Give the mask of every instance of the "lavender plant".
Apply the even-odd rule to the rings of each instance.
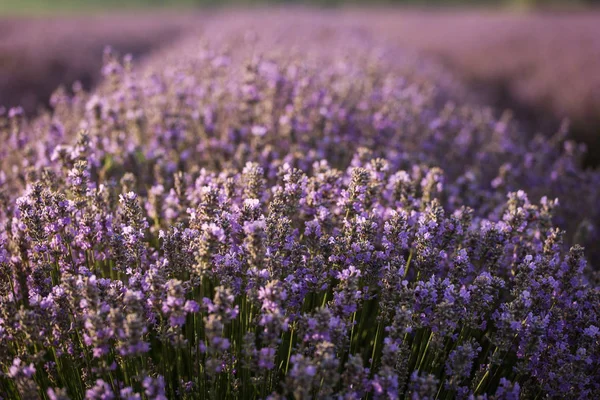
[[[492,111],[476,105],[454,106],[451,86],[435,70],[411,69],[401,53],[369,51],[373,43],[349,33],[334,35],[301,54],[287,48],[290,37],[267,35],[247,35],[241,42],[234,33],[214,48],[191,40],[138,68],[106,51],[103,83],[93,94],[59,92],[53,99],[53,111],[28,122],[17,108],[0,118],[0,136],[4,142],[0,178],[0,397],[9,399],[334,398],[341,399],[454,398],[501,399],[526,398],[599,397],[600,294],[595,271],[586,264],[599,254],[594,245],[586,251],[577,244],[597,241],[600,173],[579,168],[580,148],[559,136],[548,138],[530,136],[506,115],[497,120]]]

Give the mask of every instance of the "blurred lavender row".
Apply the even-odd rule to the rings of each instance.
[[[142,12],[134,14],[113,14],[94,16],[88,15],[41,17],[0,17],[0,104],[7,107],[22,106],[28,115],[35,115],[40,108],[47,108],[50,95],[61,84],[70,85],[76,81],[81,82],[88,89],[98,83],[100,76],[98,68],[102,61],[102,50],[108,44],[122,52],[142,56],[172,42],[182,35],[194,31],[201,25],[206,13],[194,13],[193,15]]]
[[[293,9],[282,9],[288,18],[328,18],[327,29],[349,24],[369,34],[385,37],[388,43],[428,55],[450,68],[460,78],[483,94],[486,102],[501,109],[508,108],[516,112],[521,121],[528,123],[528,129],[551,134],[565,117],[570,120],[570,137],[589,146],[586,163],[597,166],[600,147],[600,77],[600,43],[598,31],[600,13],[595,9],[565,12],[540,11],[524,13],[513,11],[453,9],[368,8],[356,9],[348,8],[315,11],[298,7]],[[200,11],[160,13],[150,12],[44,18],[0,17],[0,104],[7,106],[22,105],[30,116],[41,106],[46,106],[50,95],[57,86],[80,80],[87,89],[98,82],[99,55],[103,46],[109,43],[120,51],[143,55],[171,42],[180,35],[199,30],[224,19],[253,19],[255,25],[274,20],[273,9],[226,11],[205,9]]]

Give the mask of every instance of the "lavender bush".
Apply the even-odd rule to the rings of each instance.
[[[59,91],[52,97],[53,111],[28,122],[17,108],[0,117],[1,159],[0,266],[0,397],[9,399],[326,398],[497,399],[574,397],[583,399],[599,397],[600,332],[598,276],[585,260],[597,260],[598,248],[578,246],[597,240],[600,174],[579,168],[581,149],[558,133],[554,138],[531,137],[505,114],[498,119],[490,109],[459,102],[458,87],[444,73],[349,30],[325,35],[305,27],[306,42],[293,50],[290,34],[271,35],[267,26],[258,33],[241,36],[233,30],[213,46],[191,40],[138,68],[106,51],[103,71],[106,82],[93,93]]]

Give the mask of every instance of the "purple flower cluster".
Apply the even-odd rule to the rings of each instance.
[[[560,137],[530,137],[514,122],[475,105],[456,106],[445,85],[407,66],[398,53],[369,51],[373,44],[350,31],[328,37],[305,54],[288,49],[290,38],[280,34],[279,44],[252,34],[240,41],[234,32],[216,48],[189,41],[138,69],[105,52],[105,83],[91,95],[79,91],[56,100],[52,112],[29,122],[18,113],[0,117],[0,136],[6,144],[0,162],[0,397],[64,399],[269,398],[461,398],[496,399],[559,397],[593,398],[600,396],[600,294],[597,275],[586,263],[599,255],[596,247],[586,253],[578,244],[597,240],[600,173],[579,168],[580,148]]]

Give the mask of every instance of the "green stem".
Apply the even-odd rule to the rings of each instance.
[[[413,255],[413,249],[410,249],[409,256],[406,263],[403,278],[406,278]]]
[[[294,328],[292,327],[290,335],[290,342],[289,344],[287,357],[285,369],[285,375],[287,376],[292,351],[293,343],[294,332]]]
[[[378,322],[375,336],[374,341],[371,358],[371,371],[373,371],[375,364],[376,351],[377,351],[379,339],[381,328],[381,322]]]
[[[418,362],[418,370],[420,373],[423,366],[423,363],[426,357],[425,357],[428,351],[429,347],[431,343],[431,340],[434,334],[432,332],[428,337],[424,350],[420,356],[420,360]]]

